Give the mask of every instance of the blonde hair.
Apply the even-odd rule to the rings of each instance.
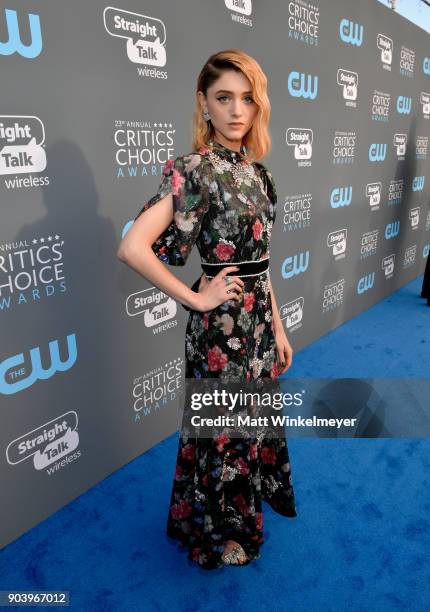
[[[239,49],[229,49],[215,53],[209,57],[198,76],[195,95],[195,108],[192,123],[192,146],[195,151],[201,147],[210,148],[209,142],[214,136],[214,129],[210,120],[206,122],[202,115],[202,110],[197,92],[201,90],[206,97],[209,87],[218,80],[225,71],[232,70],[243,73],[249,80],[252,86],[252,92],[253,98],[258,107],[258,112],[250,129],[243,139],[248,159],[252,161],[260,160],[270,152],[272,143],[268,128],[271,111],[271,107],[267,92],[267,77],[256,60]]]

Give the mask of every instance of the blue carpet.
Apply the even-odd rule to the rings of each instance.
[[[186,553],[166,539],[164,531],[178,440],[177,433],[121,469],[0,552],[0,589],[70,589],[72,609],[81,611],[182,610],[267,610],[274,611],[405,610],[415,612],[427,610],[430,599],[430,497],[429,493],[430,447],[428,440],[362,439],[290,439],[289,446],[298,511],[297,518],[283,518],[264,505],[265,541],[260,559],[243,568],[224,568],[207,572],[186,559]],[[293,376],[338,377],[428,377],[430,362],[430,310],[419,296],[422,279],[418,278],[391,296],[294,355]]]

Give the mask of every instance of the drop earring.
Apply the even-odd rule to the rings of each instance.
[[[204,111],[203,113],[203,117],[206,122],[210,120],[210,116],[208,112],[209,111]]]

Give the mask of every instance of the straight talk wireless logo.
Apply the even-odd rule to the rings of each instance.
[[[46,168],[47,160],[44,146],[45,140],[45,130],[43,122],[37,116],[24,116],[2,115],[0,119],[0,175],[5,176],[4,185],[8,190],[45,186],[49,185],[49,176],[37,177],[32,174],[43,172]],[[23,174],[28,176],[18,176]]]
[[[167,72],[156,68],[166,66],[167,59],[166,48],[166,27],[160,19],[112,7],[106,7],[103,12],[103,21],[106,32],[112,36],[124,39],[126,43],[126,50],[127,58],[133,63],[147,66],[137,68],[138,75],[162,79],[168,79]]]
[[[151,329],[154,335],[163,333],[173,327],[177,327],[177,321],[175,317],[177,313],[177,302],[155,287],[139,291],[128,296],[126,303],[126,311],[128,316],[132,317],[142,315],[144,324],[147,329]]]
[[[252,14],[252,0],[224,0],[225,5],[228,10],[231,11],[231,18],[233,22],[239,23],[247,26],[252,27],[253,23],[249,16]]]
[[[79,443],[78,424],[78,417],[76,411],[70,411],[20,436],[9,443],[6,450],[6,458],[9,465],[14,466],[26,461],[32,462],[34,469],[38,471],[45,470],[48,476],[53,474],[65,466],[80,458],[82,453],[78,447]]]

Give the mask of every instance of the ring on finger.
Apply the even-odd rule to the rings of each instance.
[[[232,280],[231,277],[227,276],[225,276],[225,282],[227,285],[231,284]]]

